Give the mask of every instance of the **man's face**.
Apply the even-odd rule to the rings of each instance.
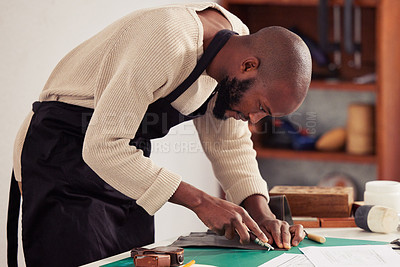
[[[236,78],[230,79],[226,76],[217,86],[218,93],[213,113],[216,118],[223,120],[225,120],[231,117],[238,120],[249,121],[256,123],[271,112],[268,106],[259,94],[261,92],[254,87],[255,82],[254,79],[242,80],[237,80]]]
[[[292,113],[300,106],[301,102],[296,101],[292,94],[294,89],[290,87],[288,81],[271,81],[267,83],[259,82],[255,79],[243,80],[239,80],[235,78],[231,79],[226,77],[217,86],[218,93],[213,113],[216,118],[223,120],[230,118],[233,118],[238,120],[249,121],[254,124],[256,123],[266,116],[283,116]]]

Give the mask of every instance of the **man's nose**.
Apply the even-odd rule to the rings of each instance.
[[[264,112],[259,112],[255,113],[249,113],[249,118],[250,122],[254,124],[258,122],[263,118],[267,116],[268,115]]]

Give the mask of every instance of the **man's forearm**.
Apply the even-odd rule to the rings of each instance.
[[[204,200],[208,195],[204,192],[200,190],[189,184],[182,181],[177,189],[173,195],[169,200],[169,202],[176,204],[181,205],[192,210],[201,205]]]
[[[241,206],[243,206],[248,212],[257,223],[261,220],[266,218],[275,219],[276,217],[269,208],[267,200],[263,195],[261,195],[255,194],[257,195],[252,195],[248,197],[242,202]]]

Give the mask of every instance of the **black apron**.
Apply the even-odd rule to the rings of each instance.
[[[154,242],[154,219],[132,199],[122,194],[103,181],[82,159],[82,148],[87,126],[93,113],[92,109],[52,101],[50,102],[34,102],[33,107],[34,113],[25,140],[21,156],[23,196],[22,211],[22,234],[24,254],[27,266],[78,266],[123,252],[135,247],[143,246]],[[129,144],[143,150],[145,156],[150,156],[151,147],[150,140],[166,135],[171,127],[205,114],[208,103],[215,91],[197,111],[189,115],[183,115],[170,105],[196,81],[234,32],[223,30],[216,35],[192,72],[184,82],[165,98],[160,99],[149,106],[136,134]],[[12,175],[9,206],[8,236],[8,266],[16,266],[17,242],[16,227],[18,219],[19,193],[14,176]]]

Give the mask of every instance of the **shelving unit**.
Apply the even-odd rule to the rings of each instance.
[[[261,143],[260,136],[253,133],[253,140],[254,146],[257,152],[257,157],[266,158],[274,158],[294,160],[322,161],[329,162],[355,163],[364,164],[378,164],[378,155],[356,155],[348,154],[344,152],[331,152],[309,151],[302,151],[285,149],[271,148],[262,147]]]
[[[370,92],[377,92],[378,88],[377,84],[357,84],[349,82],[335,82],[329,81],[313,80],[311,83],[310,88],[316,90],[338,90],[349,91]]]
[[[305,160],[331,161],[339,162],[364,163],[373,164],[377,162],[376,156],[372,155],[366,156],[362,156],[352,155],[341,152],[329,152],[307,151],[301,151],[281,149],[266,149],[258,148],[258,157],[271,158],[296,159]]]
[[[246,4],[253,5],[262,4],[266,4],[284,6],[292,6],[296,5],[301,6],[315,6],[318,4],[319,0],[226,0],[221,3],[226,7],[231,4],[239,4],[241,5]],[[376,7],[381,0],[354,0],[354,4],[356,5],[368,7]],[[345,0],[331,0],[329,4],[336,5],[343,5]]]
[[[376,140],[375,155],[359,156],[351,155],[344,152],[329,153],[314,151],[299,151],[265,148],[260,145],[259,135],[252,135],[258,157],[340,162],[376,164],[378,171],[377,175],[378,179],[400,180],[400,65],[400,31],[397,26],[400,19],[400,0],[354,0],[354,5],[361,7],[362,11],[362,68],[356,69],[346,64],[341,65],[340,74],[335,80],[313,80],[309,89],[314,90],[325,90],[371,92],[376,94]],[[317,7],[320,0],[225,0],[220,3],[240,18],[249,27],[250,31],[254,32],[264,27],[275,25],[283,26],[290,29],[294,26],[304,34],[314,40],[318,40],[317,31]],[[377,82],[370,84],[355,84],[351,79],[373,72],[377,74]],[[328,2],[330,6],[344,6],[344,0],[332,0]],[[342,51],[342,62],[349,62],[353,58]],[[332,11],[329,24],[332,25]],[[313,69],[318,69],[314,62]]]

